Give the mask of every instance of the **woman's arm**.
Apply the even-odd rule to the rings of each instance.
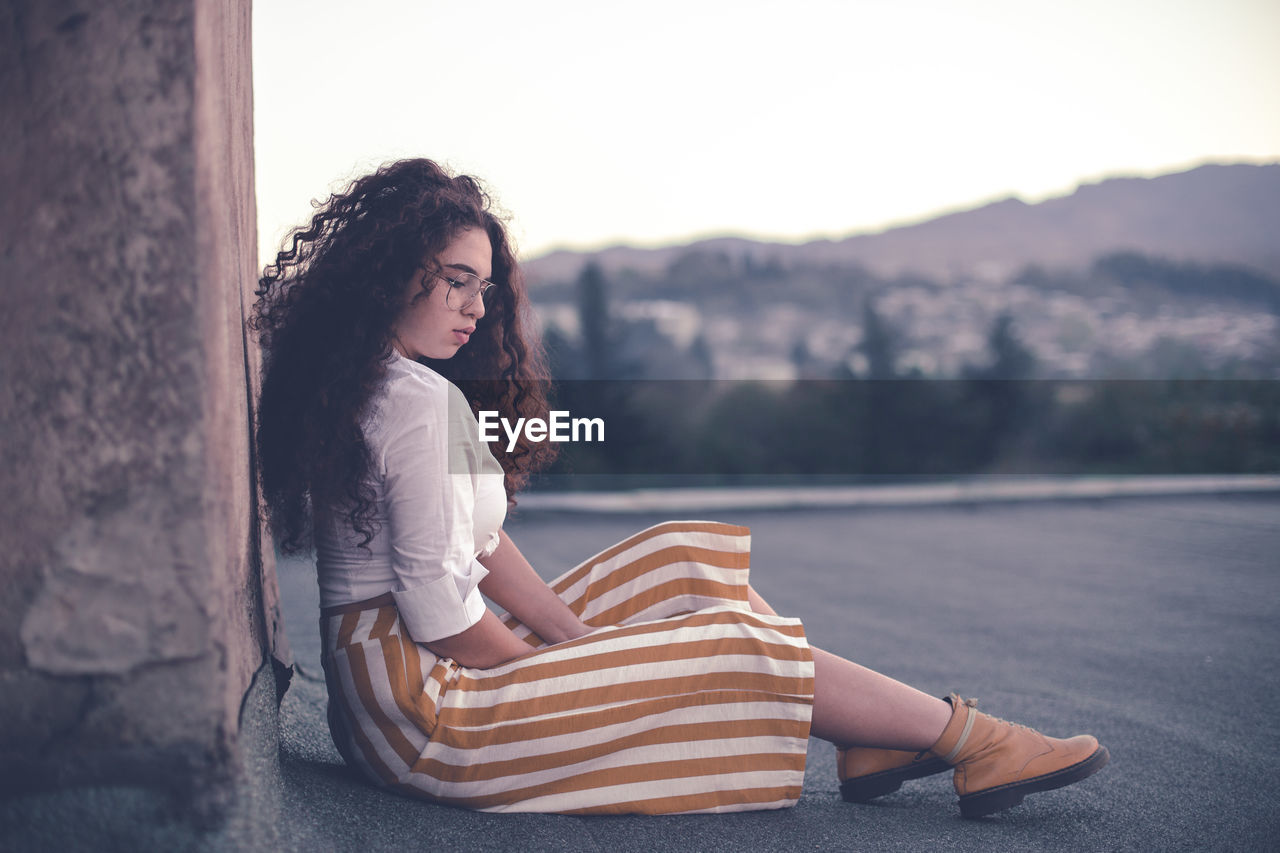
[[[451,658],[463,666],[479,668],[489,668],[529,653],[534,650],[528,643],[517,637],[490,611],[486,610],[480,620],[459,634],[426,643],[426,647],[437,656]]]
[[[536,573],[522,554],[505,532],[501,530],[499,545],[492,554],[478,560],[490,572],[479,584],[480,591],[531,629],[547,643],[552,644],[580,637],[591,631],[547,585]]]
[[[539,577],[505,532],[500,532],[500,543],[493,553],[479,560],[490,573],[478,584],[482,592],[530,628],[547,643],[558,643],[584,635],[590,630]],[[529,653],[533,648],[513,633],[490,611],[486,610],[479,621],[460,633],[427,643],[426,647],[438,656],[451,658],[464,666],[489,668]]]

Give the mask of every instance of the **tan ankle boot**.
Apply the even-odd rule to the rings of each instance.
[[[953,693],[948,699],[952,706],[952,716],[939,739],[928,752],[955,767],[954,781],[963,818],[978,817],[1015,806],[1029,793],[1054,789],[1079,781],[1101,769],[1109,760],[1109,752],[1090,735],[1080,735],[1067,739],[1050,738],[1030,728],[1010,723],[975,710],[975,700],[963,700]]]
[[[841,794],[846,802],[862,803],[898,790],[905,781],[924,777],[948,770],[950,765],[925,751],[921,752],[861,747],[837,750],[837,765]]]

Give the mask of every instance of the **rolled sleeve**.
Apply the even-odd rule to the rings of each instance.
[[[490,557],[496,550],[500,543],[500,532],[494,532],[481,550],[479,557]]]
[[[392,593],[402,620],[413,640],[420,643],[426,643],[459,634],[477,623],[486,611],[486,606],[477,586],[473,585],[467,593],[462,590],[456,576],[444,575],[426,584]],[[471,578],[477,583],[488,572],[477,564],[478,573]]]
[[[486,608],[477,587],[487,571],[475,560],[473,526],[474,495],[468,478],[452,475],[448,467],[449,431],[438,406],[421,406],[388,427],[382,459],[387,500],[391,558],[396,581],[393,595],[411,637],[418,642],[428,642],[460,633],[478,622]]]

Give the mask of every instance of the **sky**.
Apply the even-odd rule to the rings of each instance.
[[[508,217],[521,255],[530,259],[555,248],[589,249],[616,244],[656,246],[727,234],[792,242],[877,230],[1013,195],[1033,202],[1109,176],[1163,174],[1207,162],[1280,162],[1280,3],[1275,0],[860,0],[583,2],[254,0],[253,21],[256,174],[261,258],[268,259],[288,230],[311,215],[311,203],[389,159],[422,155],[482,179]]]

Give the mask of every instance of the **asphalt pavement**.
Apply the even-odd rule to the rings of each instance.
[[[1033,795],[1013,810],[975,821],[960,819],[948,774],[914,782],[869,806],[839,800],[832,746],[811,740],[804,794],[794,809],[725,815],[592,817],[480,814],[408,799],[370,787],[342,765],[325,729],[314,573],[307,561],[282,561],[279,570],[286,623],[299,668],[282,706],[283,848],[300,850],[569,851],[923,850],[1280,850],[1280,525],[1280,495],[1274,494],[1020,502],[955,506],[717,512],[714,518],[753,528],[752,583],[779,612],[803,618],[811,642],[940,696],[953,690],[979,699],[981,709],[1059,736],[1091,731],[1111,750],[1112,762],[1101,773],[1067,789]],[[506,530],[548,579],[666,515],[525,511],[510,518]]]

